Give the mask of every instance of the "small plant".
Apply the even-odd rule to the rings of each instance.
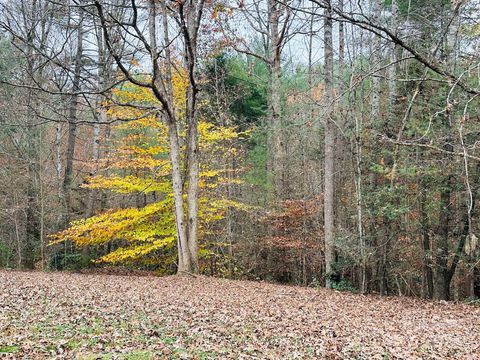
[[[341,279],[340,281],[336,282],[333,283],[332,288],[339,291],[348,291],[353,293],[357,293],[358,291],[358,289],[350,282],[346,279]]]
[[[476,306],[480,306],[480,298],[474,297],[470,297],[465,300],[465,302],[466,304]]]
[[[0,354],[10,354],[18,352],[19,348],[18,346],[12,345],[7,345],[1,346],[0,344]]]
[[[323,287],[322,286],[322,285],[319,279],[315,277],[313,277],[311,284],[312,287],[317,288]]]
[[[64,270],[77,271],[81,269],[85,268],[91,265],[91,257],[80,253],[69,253],[67,254],[60,252],[54,253],[50,259],[49,268],[53,270]]]

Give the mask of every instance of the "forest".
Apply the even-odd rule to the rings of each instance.
[[[480,11],[480,0],[0,0],[0,357],[10,359],[204,359],[480,359]]]
[[[480,261],[478,197],[480,193],[480,2],[471,0],[1,0],[0,13],[0,268],[28,270],[184,274],[320,287],[359,293],[474,302],[480,297]]]

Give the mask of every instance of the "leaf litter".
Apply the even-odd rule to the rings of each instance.
[[[461,304],[432,302],[410,298],[366,296],[329,290],[280,285],[258,282],[231,280],[200,276],[172,276],[166,277],[0,271],[0,358],[21,359],[480,359],[480,308]]]

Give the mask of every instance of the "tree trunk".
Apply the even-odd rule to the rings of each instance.
[[[371,121],[375,122],[379,119],[380,113],[380,78],[377,73],[372,78],[372,90]],[[383,0],[375,0],[374,7],[374,14],[373,21],[378,24],[380,20],[381,11],[383,6]],[[374,39],[374,49],[373,49],[376,54],[376,59],[381,61],[381,38],[377,35],[373,35]]]
[[[38,184],[39,164],[39,136],[38,127],[35,121],[36,117],[35,111],[38,106],[36,95],[32,89],[28,89],[26,102],[27,110],[26,114],[28,127],[27,130],[27,142],[26,146],[27,152],[26,156],[28,180],[26,193],[25,230],[25,242],[22,244],[23,256],[20,256],[21,260],[20,266],[33,269],[34,265],[35,250],[40,238],[38,196],[39,188]],[[35,38],[35,28],[38,18],[38,3],[34,0],[31,4],[30,24],[24,24],[30,27],[27,31],[27,43],[26,58],[27,74],[31,76],[31,80],[38,81],[38,77],[42,77],[35,69],[36,58],[33,51]]]
[[[179,9],[182,29],[185,41],[185,64],[188,69],[188,76],[189,84],[187,90],[187,138],[186,142],[187,148],[185,155],[186,178],[182,179],[182,162],[179,130],[173,102],[173,87],[171,70],[173,66],[169,46],[170,42],[168,30],[167,11],[166,4],[161,2],[163,17],[163,38],[165,46],[166,69],[165,74],[165,84],[159,78],[156,87],[165,90],[168,109],[168,117],[170,156],[172,164],[172,179],[174,196],[177,237],[178,261],[178,273],[189,272],[195,273],[199,271],[198,258],[198,198],[199,184],[198,121],[196,115],[196,102],[197,90],[195,82],[196,50],[196,39],[202,10],[192,3],[184,4]],[[156,17],[155,1],[151,0],[150,5],[150,17],[149,22],[151,43],[152,49],[151,53],[154,66],[160,66],[157,62],[156,29],[155,25]],[[186,202],[187,214],[185,214],[184,186],[187,181],[187,197]]]
[[[198,255],[198,213],[199,171],[198,124],[195,112],[195,88],[194,90],[191,83],[187,102],[189,131],[187,151],[186,157],[188,158],[188,187],[187,196],[188,218],[188,241],[191,269],[188,270],[196,274],[199,270]]]
[[[199,185],[199,173],[200,169],[199,160],[198,131],[198,120],[196,112],[197,102],[197,94],[198,90],[196,82],[197,41],[198,29],[201,19],[198,15],[201,15],[202,11],[195,2],[190,2],[185,9],[185,15],[186,23],[184,27],[185,49],[184,59],[188,69],[189,83],[187,89],[187,138],[186,163],[188,174],[187,204],[188,216],[187,230],[190,268],[189,271],[195,273],[199,273],[198,246],[198,207]]]
[[[65,214],[64,221],[66,227],[69,222],[72,209],[71,198],[71,190],[73,183],[73,164],[75,153],[77,130],[78,94],[72,94],[69,104],[68,117],[68,134],[66,156],[66,161],[63,185],[63,189],[65,205]],[[77,32],[77,46],[74,66],[74,70],[72,88],[72,92],[75,93],[80,90],[80,81],[82,65],[83,51],[83,14],[80,9],[79,22]]]
[[[183,193],[183,185],[181,169],[181,159],[179,141],[176,124],[169,120],[169,133],[170,153],[170,157],[172,164],[172,180],[174,196],[177,237],[178,265],[178,273],[189,272],[191,271],[191,263],[190,250],[188,245],[187,230],[185,220]]]
[[[427,190],[421,182],[420,188],[421,194],[420,193],[421,205],[420,203],[421,219],[422,242],[423,252],[423,261],[424,259],[423,272],[424,272],[423,276],[425,284],[424,289],[424,297],[431,299],[433,296],[433,272],[431,258],[432,256],[430,242],[429,227],[428,214],[426,209],[427,205]]]
[[[274,196],[276,200],[282,200],[284,188],[284,162],[283,135],[281,111],[281,36],[279,32],[279,19],[280,15],[279,4],[274,0],[268,0],[269,21],[270,29],[271,52],[270,56],[271,94],[270,104],[272,137],[272,166],[273,176]]]
[[[335,255],[334,252],[334,175],[335,171],[334,166],[334,159],[335,129],[331,117],[333,116],[332,103],[334,101],[333,86],[333,50],[332,29],[333,25],[331,8],[326,8],[324,14],[324,36],[325,96],[325,127],[324,144],[325,148],[324,177],[324,246],[325,262],[326,284],[327,288],[332,288],[333,284]]]
[[[439,225],[437,235],[437,240],[435,258],[435,275],[434,298],[437,300],[449,300],[450,296],[450,280],[448,276],[449,235],[449,228],[451,221],[451,199],[452,189],[454,182],[454,178],[452,174],[447,174],[443,182],[440,197]],[[444,149],[449,152],[453,152],[453,146],[448,142],[444,145]],[[446,161],[451,161],[449,157]]]
[[[172,181],[174,200],[174,207],[176,226],[178,260],[177,273],[191,272],[191,258],[188,243],[187,225],[185,221],[186,216],[184,207],[183,188],[182,165],[180,139],[177,121],[173,104],[174,98],[173,98],[172,67],[173,65],[171,57],[170,49],[167,45],[165,48],[165,85],[158,79],[157,88],[164,88],[167,105],[169,108],[168,115],[166,119],[168,127],[170,158],[172,165]],[[152,49],[152,58],[153,66],[159,70],[156,55],[158,52],[156,44],[156,11],[155,0],[150,0],[149,22],[150,38]],[[165,45],[170,43],[168,28],[167,8],[165,2],[160,2],[162,12],[163,28],[163,41]]]
[[[363,160],[362,157],[362,143],[361,134],[363,126],[361,119],[357,114],[354,114],[355,122],[355,173],[354,175],[356,202],[358,243],[360,255],[360,269],[359,273],[360,291],[363,295],[367,290],[366,281],[366,256],[365,241],[363,225],[363,198],[362,165]],[[356,93],[354,89],[351,101],[353,108],[355,108],[356,98]],[[353,75],[352,80],[353,82]]]
[[[58,184],[57,182],[58,190],[57,188],[58,193],[58,197],[62,202],[63,196],[63,170],[62,151],[63,123],[56,123],[55,140],[55,166],[57,178]]]
[[[96,101],[96,110],[98,114],[95,123],[93,124],[92,145],[92,161],[93,167],[91,170],[90,176],[95,176],[98,171],[98,162],[100,158],[100,122],[104,124],[107,122],[107,113],[102,103],[105,98],[103,94],[98,94]],[[97,80],[98,88],[101,92],[108,83],[109,75],[109,67],[107,63],[106,52],[106,47],[103,33],[101,30],[101,24],[95,23],[97,38],[98,57],[97,72]],[[88,197],[86,216],[90,217],[94,215],[98,193],[97,189],[90,189]]]
[[[396,62],[397,58],[397,47],[393,42],[390,46],[390,62],[391,64],[388,68],[388,87],[389,91],[388,98],[388,119],[386,127],[386,132],[388,136],[392,136],[394,134],[393,130],[397,120],[397,113],[396,109],[397,105],[397,87],[396,83],[397,77],[397,66]],[[391,5],[391,29],[396,35],[398,31],[398,7],[397,0],[392,0]]]

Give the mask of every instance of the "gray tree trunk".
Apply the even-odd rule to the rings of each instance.
[[[332,278],[334,270],[335,255],[334,252],[334,177],[335,169],[334,164],[335,126],[332,120],[333,112],[334,91],[333,86],[333,43],[332,34],[333,22],[331,17],[332,13],[331,8],[326,8],[324,14],[324,60],[325,82],[325,131],[324,144],[325,148],[324,177],[324,246],[325,262],[326,284],[327,288],[332,288],[333,284]]]
[[[284,191],[284,159],[283,136],[281,109],[281,53],[282,41],[279,26],[279,19],[280,15],[279,4],[274,0],[268,0],[268,10],[270,34],[270,61],[271,89],[270,109],[272,136],[271,143],[274,196],[277,199],[281,199]]]
[[[100,158],[100,129],[101,131],[100,123],[105,125],[107,121],[107,113],[102,103],[105,98],[104,94],[98,94],[96,102],[96,110],[98,114],[95,123],[93,124],[92,143],[92,161],[93,167],[90,176],[95,176],[98,171],[98,161]],[[107,62],[107,57],[105,41],[101,28],[101,24],[95,23],[95,27],[97,34],[98,64],[97,65],[97,84],[99,90],[103,90],[108,83],[110,75],[110,68]],[[86,216],[89,217],[94,215],[98,193],[95,189],[90,189],[87,202],[87,207]]]
[[[372,79],[372,93],[371,97],[372,101],[371,110],[371,121],[374,122],[378,120],[380,115],[380,77],[375,73]],[[383,5],[384,0],[375,0],[374,5],[374,15],[372,20],[376,23],[380,23],[380,17]],[[381,40],[380,36],[373,35],[374,39],[374,43],[373,50],[376,55],[377,62],[380,64],[381,54]]]
[[[78,94],[72,94],[69,102],[68,119],[68,133],[66,155],[66,161],[63,185],[63,189],[65,205],[65,215],[64,219],[65,225],[68,225],[72,209],[71,198],[71,190],[73,183],[73,165],[75,153],[77,130]],[[83,14],[80,9],[79,22],[77,30],[77,45],[74,64],[74,70],[72,84],[72,92],[75,93],[80,90],[80,83],[82,66],[83,52]]]
[[[172,165],[172,182],[173,190],[177,241],[178,263],[177,269],[178,273],[188,272],[191,271],[191,261],[190,250],[188,244],[188,239],[185,209],[184,208],[182,166],[180,140],[177,121],[173,104],[174,99],[173,94],[172,75],[171,70],[173,65],[169,46],[165,46],[165,64],[166,68],[165,75],[165,84],[159,82],[156,87],[165,89],[165,94],[169,109],[170,117],[166,118],[168,127],[170,158]],[[150,39],[153,53],[158,53],[156,42],[156,12],[155,1],[150,1],[150,18],[149,22],[150,30]],[[166,3],[160,2],[162,12],[163,28],[163,43],[169,45],[170,41]],[[153,66],[159,67],[157,60],[152,53]]]

